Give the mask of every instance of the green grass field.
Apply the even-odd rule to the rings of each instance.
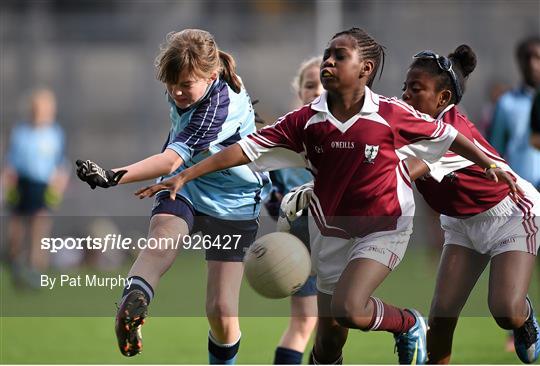
[[[207,324],[205,318],[196,317],[180,318],[157,317],[150,318],[144,328],[144,352],[140,355],[129,359],[125,358],[117,351],[113,328],[114,318],[3,318],[1,329],[1,362],[12,364],[24,363],[49,364],[149,363],[154,364],[180,363],[185,364],[203,364],[208,362],[206,349],[207,337]],[[514,364],[519,362],[514,353],[506,353],[503,349],[505,335],[490,318],[469,318],[461,318],[455,338],[453,363],[493,364]],[[273,351],[287,320],[283,318],[250,318],[242,318],[243,337],[238,362],[252,364],[265,364],[272,363]],[[397,364],[397,358],[393,352],[393,340],[391,335],[382,332],[364,333],[355,330],[350,334],[345,351],[344,363]]]
[[[0,281],[1,286],[0,363],[19,364],[27,363],[50,364],[142,363],[161,364],[177,363],[190,364],[207,363],[207,323],[203,315],[205,270],[200,256],[181,255],[175,265],[164,278],[150,309],[150,316],[143,329],[144,339],[144,353],[128,360],[117,351],[113,328],[115,305],[121,289],[112,290],[75,288],[64,288],[52,291],[22,292],[14,290],[7,272],[2,271]],[[496,364],[520,363],[515,355],[504,351],[505,334],[489,316],[486,300],[487,270],[473,293],[461,319],[455,336],[453,363]],[[287,322],[288,300],[266,300],[255,294],[244,284],[241,301],[242,326],[243,336],[238,362],[253,364],[272,363],[274,349]],[[427,313],[433,288],[435,267],[427,258],[424,251],[411,249],[405,260],[383,285],[376,295],[398,305],[413,306]],[[393,364],[398,361],[394,354],[392,336],[383,332],[364,333],[359,331],[351,331],[345,351],[345,363]],[[532,298],[537,299],[538,288],[536,279],[531,288]],[[111,275],[127,272],[125,267]],[[93,273],[87,269],[80,273]]]

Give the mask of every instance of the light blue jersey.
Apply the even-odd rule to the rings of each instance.
[[[9,149],[7,155],[7,162],[16,172],[19,176],[39,183],[48,184],[52,175],[58,167],[63,161],[64,147],[65,139],[63,131],[58,124],[53,124],[45,126],[35,126],[29,123],[21,123],[15,126],[11,134]]]
[[[170,107],[171,130],[164,148],[172,149],[184,160],[184,164],[173,175],[189,167],[235,143],[255,131],[254,113],[249,96],[243,88],[237,95],[224,80],[217,79],[209,88],[203,98],[188,109],[180,110],[168,95],[168,100]],[[206,175],[190,182],[184,187],[180,194],[189,200],[196,210],[207,215],[229,220],[248,220],[258,217],[260,211],[261,203],[269,193],[271,186],[268,174],[255,172],[245,165]]]
[[[498,100],[491,127],[491,133],[489,141],[503,156],[518,175],[532,183],[537,187],[540,183],[540,151],[533,148],[530,144],[530,120],[534,90],[524,87],[520,87],[506,93]]]
[[[274,187],[277,191],[283,195],[287,194],[290,190],[294,188],[302,185],[314,179],[312,174],[308,170],[304,168],[285,168],[287,169],[282,169],[271,172],[271,177]]]

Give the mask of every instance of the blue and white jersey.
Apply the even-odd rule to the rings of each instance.
[[[235,143],[255,131],[254,113],[249,96],[244,88],[237,95],[224,80],[218,79],[211,84],[202,99],[187,109],[182,110],[175,105],[173,100],[167,95],[170,108],[171,129],[164,149],[172,149],[184,160],[184,164],[173,174],[159,179],[168,178]],[[229,220],[246,220],[258,217],[262,201],[266,198],[271,188],[271,183],[267,173],[255,172],[245,165],[205,175],[190,182],[179,193],[191,202],[196,210],[211,216]]]
[[[503,94],[499,100],[496,107],[491,127],[491,134],[489,141],[495,149],[501,153],[510,166],[516,173],[536,186],[540,185],[540,152],[530,145],[530,120],[534,90],[523,86]]]
[[[7,156],[7,162],[16,172],[21,177],[29,179],[36,182],[48,184],[54,172],[64,161],[64,149],[65,139],[63,131],[59,125],[55,123],[45,126],[35,126],[30,123],[25,122],[16,125],[12,131]]]

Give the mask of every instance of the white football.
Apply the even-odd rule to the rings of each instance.
[[[291,234],[283,232],[275,232],[263,236],[256,240],[248,249],[244,258],[245,274],[249,284],[256,292],[265,297],[270,298],[283,298],[289,296],[300,289],[307,279],[311,270],[311,264],[309,252],[303,242],[295,236]]]

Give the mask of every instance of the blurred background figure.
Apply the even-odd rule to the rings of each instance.
[[[532,183],[538,189],[540,185],[540,152],[531,145],[531,112],[535,90],[540,87],[540,36],[531,36],[519,42],[516,49],[516,57],[522,80],[519,86],[503,94],[497,102],[489,132],[489,141],[503,156],[516,173]],[[509,332],[505,348],[509,352],[513,352],[514,348],[513,336]]]
[[[490,131],[489,141],[503,156],[517,173],[537,187],[540,185],[540,152],[530,145],[530,118],[533,98],[535,91],[540,85],[540,36],[532,36],[521,41],[516,48],[516,55],[519,68],[522,78],[521,84],[516,88],[509,91],[502,95],[497,103]]]
[[[530,123],[531,131],[531,137],[530,142],[533,147],[540,150],[540,87],[537,91],[533,101],[533,104],[531,114],[531,125]],[[536,189],[540,190],[540,184]]]
[[[481,110],[481,114],[477,124],[476,125],[477,128],[484,137],[490,136],[490,129],[494,114],[496,106],[501,96],[508,91],[511,87],[504,82],[500,81],[495,81],[489,85],[486,90],[488,99],[483,106]]]
[[[59,206],[68,181],[68,174],[64,166],[64,132],[56,121],[56,97],[50,89],[38,89],[33,92],[30,99],[30,115],[28,119],[15,125],[11,133],[5,166],[2,172],[2,185],[5,190],[4,197],[9,208],[8,231],[8,245],[7,260],[15,284],[39,288],[39,273],[47,270],[49,263],[48,253],[40,250],[40,240],[51,232],[52,222],[49,212]]]

